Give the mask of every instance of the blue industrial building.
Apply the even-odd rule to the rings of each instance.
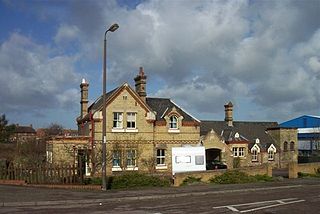
[[[303,115],[303,116],[298,117],[288,121],[284,122],[279,125],[280,127],[293,128],[298,128],[298,142],[299,158],[299,162],[309,162],[320,161],[320,116],[307,115]]]

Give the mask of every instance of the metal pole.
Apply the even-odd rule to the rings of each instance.
[[[104,45],[103,72],[103,104],[102,115],[103,119],[102,132],[102,190],[105,191],[106,191],[107,187],[106,174],[106,123],[107,119],[106,114],[106,69],[106,50],[107,46],[106,41],[107,32],[111,31],[112,32],[113,32],[119,28],[119,25],[115,23],[106,31],[105,30],[104,41]]]
[[[107,187],[106,176],[106,35],[108,31],[108,29],[105,33],[104,40],[104,50],[103,69],[103,104],[102,115],[103,119],[102,134],[102,190],[105,191],[106,191]]]

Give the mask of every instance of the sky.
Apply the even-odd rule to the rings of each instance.
[[[25,125],[33,124],[34,128],[47,127],[53,122],[68,128],[76,129],[76,119],[80,114],[80,84],[83,77],[89,82],[89,104],[102,94],[103,41],[105,32],[114,22],[120,25],[118,31],[107,33],[107,91],[127,82],[134,88],[133,78],[139,73],[139,67],[143,67],[147,77],[147,95],[151,97],[161,97],[170,98],[199,120],[224,120],[224,104],[230,101],[234,104],[234,121],[270,121],[283,122],[302,115],[320,115],[320,0],[234,0],[230,1],[214,0],[106,0],[57,0],[53,1],[45,0],[0,0],[0,114],[5,114],[10,123]]]

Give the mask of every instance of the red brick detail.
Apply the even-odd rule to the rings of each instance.
[[[156,121],[155,124],[157,126],[166,126],[166,121]]]
[[[0,184],[15,185],[26,185],[26,181],[24,180],[0,180]]]

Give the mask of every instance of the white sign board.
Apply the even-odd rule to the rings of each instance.
[[[206,171],[205,147],[200,146],[194,147],[189,146],[191,147],[173,147],[172,150],[172,173],[174,174],[177,172],[201,171]]]

